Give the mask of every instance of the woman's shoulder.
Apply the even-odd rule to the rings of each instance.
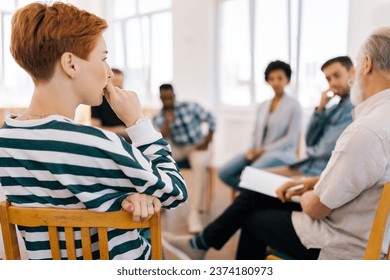
[[[55,129],[64,132],[63,137],[67,139],[75,138],[75,140],[70,141],[85,142],[83,144],[90,147],[94,147],[99,148],[102,144],[103,146],[110,145],[121,142],[119,136],[113,132],[97,127],[87,124],[79,123],[73,120],[66,119],[56,123],[53,127]]]
[[[293,107],[301,107],[301,105],[299,101],[296,97],[286,94],[285,94],[284,98],[286,103]]]
[[[285,100],[286,100],[293,103],[299,103],[298,99],[294,96],[290,94],[286,94],[288,93],[284,94],[284,96]]]

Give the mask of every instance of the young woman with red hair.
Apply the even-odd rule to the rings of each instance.
[[[103,33],[107,26],[106,20],[71,5],[57,2],[51,5],[35,3],[26,6],[15,13],[12,20],[11,53],[18,64],[30,74],[35,85],[31,103],[25,112],[19,116],[6,118],[4,126],[0,131],[0,181],[8,200],[14,205],[32,207],[84,208],[101,212],[118,210],[122,208],[132,212],[135,220],[148,219],[163,206],[167,208],[174,207],[185,201],[187,197],[185,183],[171,156],[170,149],[160,134],[154,130],[151,121],[143,118],[140,104],[136,93],[114,87],[109,80],[114,76],[106,60],[108,53]],[[84,104],[92,106],[101,104],[103,93],[120,119],[125,123],[132,145],[114,133],[73,122],[77,105]],[[137,230],[128,231],[113,229],[109,231],[110,259],[150,259],[150,246]],[[51,259],[47,229],[20,228],[30,259]],[[93,242],[97,242],[96,232],[90,236]],[[66,250],[62,250],[62,258],[67,259]],[[82,251],[77,249],[77,256],[82,259]],[[94,258],[99,259],[99,251],[94,251]]]

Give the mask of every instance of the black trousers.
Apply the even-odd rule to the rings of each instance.
[[[296,259],[317,259],[319,254],[319,249],[307,249],[300,241],[294,230],[291,220],[291,211],[301,211],[300,205],[293,202],[283,203],[278,199],[265,195],[247,190],[243,190],[233,203],[213,222],[206,227],[203,232],[204,239],[209,246],[219,250],[223,246],[238,229],[242,230],[237,252],[237,259],[264,259],[266,255],[266,247],[269,246],[274,249],[279,250]]]

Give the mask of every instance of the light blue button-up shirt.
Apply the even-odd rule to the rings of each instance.
[[[354,107],[350,100],[350,96],[348,96],[341,100],[339,104],[334,105],[322,112],[315,111],[312,116],[309,123],[306,135],[307,147],[307,158],[300,167],[300,172],[308,176],[319,176],[325,168],[335,146],[337,140],[346,127],[352,122],[352,111]],[[318,139],[317,141],[313,141],[310,139],[313,135],[317,135]]]

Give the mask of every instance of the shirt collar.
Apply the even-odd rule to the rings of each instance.
[[[385,100],[390,98],[390,88],[385,90],[384,90],[377,93],[370,97],[366,100],[354,108],[354,109],[352,113],[353,119],[358,119],[366,115],[374,109]]]
[[[350,94],[347,95],[342,98],[340,98],[339,104],[344,103],[345,105],[346,101],[349,101],[350,99]]]
[[[12,127],[29,127],[41,125],[48,123],[51,121],[65,121],[72,122],[74,121],[66,117],[59,115],[50,115],[47,117],[39,119],[23,120],[18,120],[13,116],[7,116],[5,119],[5,124]]]

